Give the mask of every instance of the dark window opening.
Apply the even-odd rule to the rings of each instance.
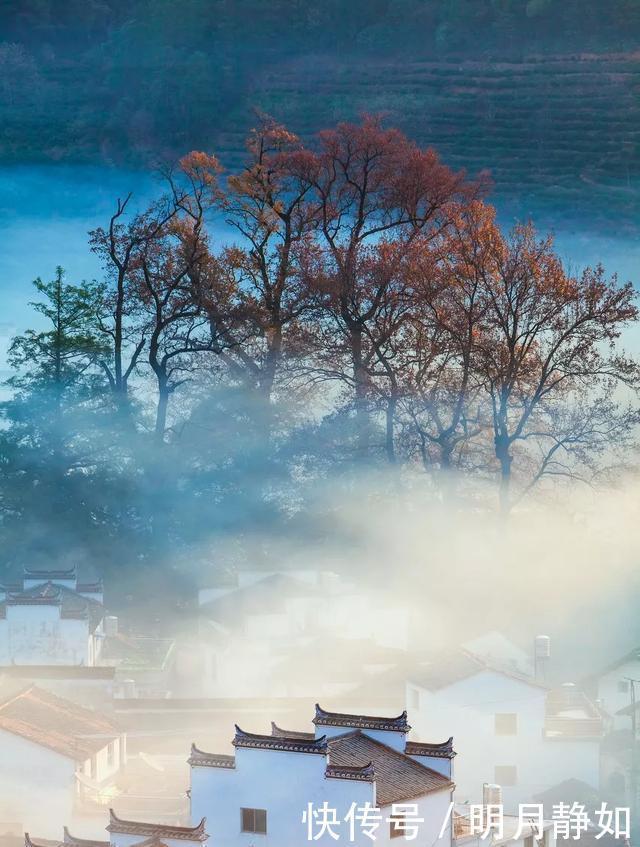
[[[241,820],[242,832],[247,832],[261,834],[266,834],[267,830],[267,811],[263,809],[241,808]]]
[[[404,837],[406,830],[406,814],[401,813],[399,814],[395,814],[389,822],[390,824],[390,838]]]

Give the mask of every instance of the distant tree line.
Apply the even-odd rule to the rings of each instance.
[[[375,118],[326,129],[311,148],[267,117],[248,137],[246,165],[226,175],[213,155],[193,151],[163,174],[165,190],[148,208],[133,212],[131,197],[119,198],[108,221],[89,235],[104,272],[100,281],[71,284],[60,267],[51,282],[35,281],[40,325],[11,342],[10,398],[3,403],[0,434],[1,524],[6,550],[90,547],[148,560],[194,549],[209,532],[308,531],[309,504],[323,479],[348,488],[362,471],[386,469],[392,479],[419,478],[446,497],[495,481],[500,507],[505,514],[538,484],[565,479],[595,484],[632,463],[640,366],[619,347],[620,334],[638,318],[632,286],[607,277],[601,266],[574,275],[562,265],[550,240],[525,223],[505,234],[498,226],[482,180],[471,181]],[[220,243],[213,240],[211,221],[223,217],[234,234]]]
[[[252,101],[252,86],[279,61],[314,52],[329,64],[349,56],[387,56],[396,60],[489,57],[519,57],[528,53],[635,50],[640,32],[640,3],[636,0],[433,0],[273,0],[136,0],[132,4],[113,0],[8,0],[0,4],[0,153],[4,159],[33,157],[91,159],[99,156],[142,161],[167,149],[174,151],[209,145],[231,114],[245,114]]]

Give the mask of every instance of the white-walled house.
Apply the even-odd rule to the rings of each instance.
[[[496,630],[492,630],[468,640],[461,645],[467,652],[471,653],[487,663],[505,668],[520,674],[530,675],[534,674],[534,658],[532,654],[519,647],[502,633]]]
[[[640,679],[640,648],[635,648],[583,681],[583,687],[600,705],[612,718],[614,729],[631,729],[630,719],[631,693],[631,680]],[[640,687],[636,685],[636,692],[640,694]]]
[[[426,667],[407,683],[407,709],[418,738],[435,736],[445,731],[454,733],[460,754],[456,762],[457,800],[476,802],[484,782],[502,785],[505,810],[511,811],[545,789],[572,777],[580,779],[597,789],[600,781],[600,744],[603,733],[603,723],[601,713],[575,686],[567,685],[553,692],[532,677],[518,674],[489,664],[464,649],[443,654],[440,660]]]
[[[68,570],[25,570],[21,582],[0,587],[0,666],[23,665],[48,666],[52,665],[93,666],[98,663],[104,635],[104,611],[101,581],[81,582],[74,567]]]
[[[5,686],[0,694],[0,824],[7,821],[19,821],[24,831],[34,831],[51,838],[66,824],[99,812],[105,813],[118,776],[126,759],[126,738],[112,720],[101,713],[81,707],[35,686]]]
[[[316,810],[324,804],[335,810],[341,839],[346,841],[344,819],[353,804],[361,808],[367,803],[380,809],[382,820],[376,834],[376,842],[383,845],[406,837],[386,818],[399,811],[395,804],[415,804],[418,817],[425,820],[419,824],[419,844],[451,847],[452,835],[450,812],[453,791],[452,770],[453,752],[451,739],[443,744],[418,744],[407,741],[409,727],[405,713],[395,718],[340,714],[326,711],[316,706],[314,733],[285,730],[273,725],[271,736],[248,733],[237,727],[233,743],[235,755],[207,753],[194,746],[189,762],[191,766],[191,822],[205,818],[212,842],[221,847],[252,846],[297,847],[309,838],[302,813]],[[372,842],[356,828],[354,843],[364,845]],[[316,842],[326,845],[335,841],[326,831]]]

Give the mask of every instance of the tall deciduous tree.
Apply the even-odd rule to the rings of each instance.
[[[376,240],[384,238],[406,248],[418,237],[424,238],[446,225],[448,204],[471,191],[462,174],[456,174],[440,162],[434,150],[421,150],[396,129],[385,129],[377,118],[367,116],[360,125],[344,124],[320,133],[319,146],[312,182],[324,255],[324,278],[332,310],[348,340],[354,387],[354,404],[361,452],[366,452],[369,438],[368,406],[371,394],[365,347],[366,328],[384,299],[392,274],[389,267],[384,274],[362,275],[362,269],[368,265],[366,254]],[[396,249],[398,260],[402,259],[403,249]]]
[[[492,238],[490,247],[477,266],[487,303],[486,329],[477,347],[477,368],[489,397],[495,453],[500,469],[500,498],[503,511],[507,511],[512,503],[511,480],[515,445],[535,436],[562,440],[562,430],[554,427],[553,418],[558,418],[557,404],[564,406],[560,417],[588,402],[604,383],[627,386],[636,391],[640,386],[640,371],[637,363],[617,351],[615,345],[624,327],[638,319],[632,284],[619,285],[616,278],[607,279],[602,266],[587,270],[579,277],[567,275],[553,249],[551,239],[538,238],[532,225],[519,225],[507,239]],[[614,402],[607,416],[613,432],[617,427],[614,420],[621,411]]]
[[[158,236],[176,213],[176,203],[163,198],[143,212],[135,214],[130,220],[126,218],[131,199],[129,194],[124,200],[118,199],[116,208],[106,228],[98,227],[90,233],[91,250],[98,255],[102,262],[105,275],[105,284],[103,302],[100,312],[100,328],[111,349],[103,357],[101,362],[117,407],[122,414],[128,417],[130,412],[129,382],[136,369],[146,341],[146,327],[139,311],[139,301],[130,289],[135,256],[149,243]]]
[[[240,236],[240,243],[221,251],[202,291],[202,301],[210,316],[212,336],[236,377],[268,403],[272,399],[278,376],[288,357],[295,359],[305,350],[303,318],[310,306],[309,294],[300,277],[299,264],[315,223],[315,209],[310,200],[309,174],[313,159],[303,148],[298,138],[282,126],[265,117],[247,139],[248,160],[240,172],[229,177],[221,206],[228,222]]]

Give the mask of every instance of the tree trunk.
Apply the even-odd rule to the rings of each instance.
[[[356,327],[350,330],[350,344],[351,348],[355,389],[355,406],[358,449],[359,458],[363,459],[368,454],[370,437],[369,426],[369,418],[367,400],[368,377],[362,359],[362,330]]]
[[[510,442],[507,435],[499,435],[495,437],[495,453],[500,465],[499,501],[501,514],[504,516],[508,516],[511,507],[510,496],[511,471],[512,457],[510,451]]]
[[[160,376],[158,379],[158,398],[156,410],[155,435],[156,439],[160,444],[164,443],[164,439],[166,428],[167,414],[169,398],[170,393],[168,388],[167,381]]]
[[[396,459],[394,437],[394,431],[395,417],[397,406],[397,399],[394,395],[387,400],[386,413],[386,433],[385,444],[387,457],[390,464],[396,464]]]
[[[282,344],[282,328],[276,325],[267,329],[267,350],[260,380],[259,388],[261,393],[266,400],[270,400],[277,371],[281,356]]]

